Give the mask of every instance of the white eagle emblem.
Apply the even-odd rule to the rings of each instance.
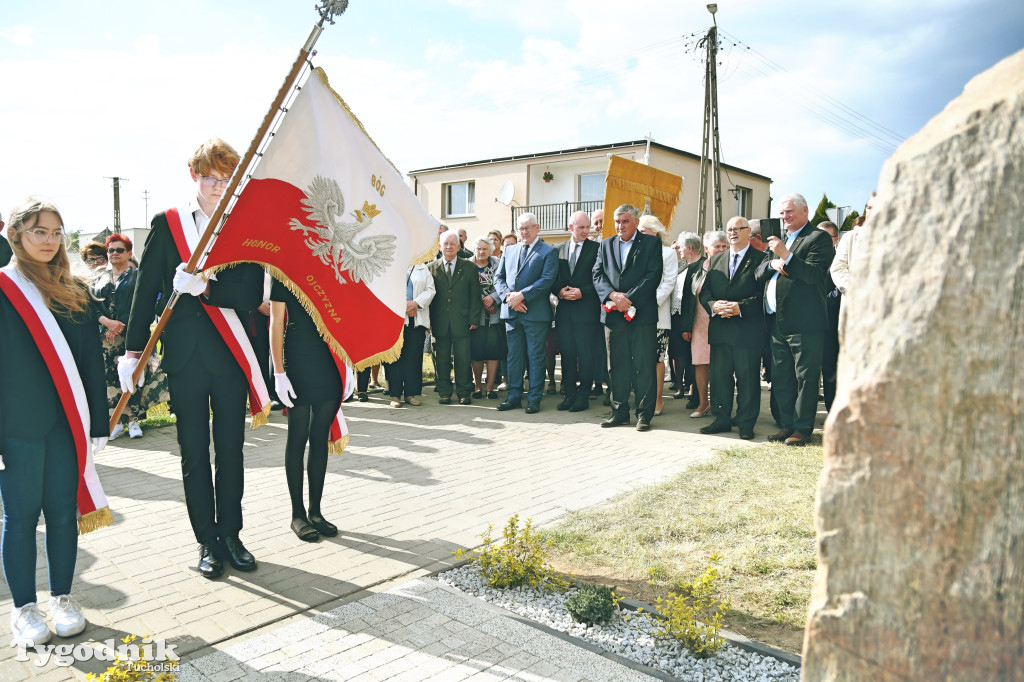
[[[362,208],[351,212],[356,222],[341,222],[345,208],[345,200],[338,184],[335,180],[316,175],[310,185],[305,198],[301,202],[310,219],[316,223],[317,227],[308,227],[296,218],[291,218],[290,229],[302,231],[306,237],[304,242],[321,261],[333,269],[339,282],[346,284],[342,272],[347,270],[353,282],[368,281],[385,272],[395,258],[397,236],[391,235],[367,235],[356,241],[356,236],[372,224],[373,218],[380,213],[376,206],[365,201]]]

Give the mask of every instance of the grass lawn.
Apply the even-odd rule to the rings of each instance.
[[[624,494],[594,508],[568,514],[561,523],[544,531],[554,542],[549,563],[558,570],[573,573],[582,580],[618,587],[618,592],[652,604],[657,596],[665,597],[679,580],[692,581],[702,574],[712,556],[718,554],[721,592],[733,605],[725,620],[725,628],[799,654],[808,601],[817,563],[813,509],[823,455],[819,433],[811,446],[796,448],[768,443],[722,451],[710,462],[693,467],[662,484]]]

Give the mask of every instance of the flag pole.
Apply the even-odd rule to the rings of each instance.
[[[315,24],[286,77],[244,156],[237,166],[227,189],[223,194],[197,246],[193,251],[185,269],[188,273],[194,272],[206,246],[218,228],[226,211],[229,202],[256,155],[257,150],[271,127],[286,98],[293,87],[323,30],[325,22],[334,25],[334,18],[345,12],[349,0],[320,0],[316,8],[321,19]],[[131,378],[134,387],[143,374],[149,359],[173,312],[180,292],[173,291],[139,359],[139,363]],[[125,408],[131,394],[123,392],[107,425],[112,432]]]

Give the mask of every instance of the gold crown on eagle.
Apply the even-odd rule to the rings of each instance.
[[[370,218],[372,219],[381,213],[381,211],[377,209],[376,204],[371,204],[367,201],[363,201],[365,202],[360,210]]]

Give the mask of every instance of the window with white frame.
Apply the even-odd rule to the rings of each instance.
[[[460,182],[445,185],[445,217],[466,217],[475,215],[475,181]]]
[[[598,201],[603,200],[605,191],[605,172],[596,173],[580,174],[578,177],[578,191],[579,201]]]
[[[735,187],[736,205],[736,211],[735,215],[750,219],[751,214],[752,194],[752,189],[738,186]]]

